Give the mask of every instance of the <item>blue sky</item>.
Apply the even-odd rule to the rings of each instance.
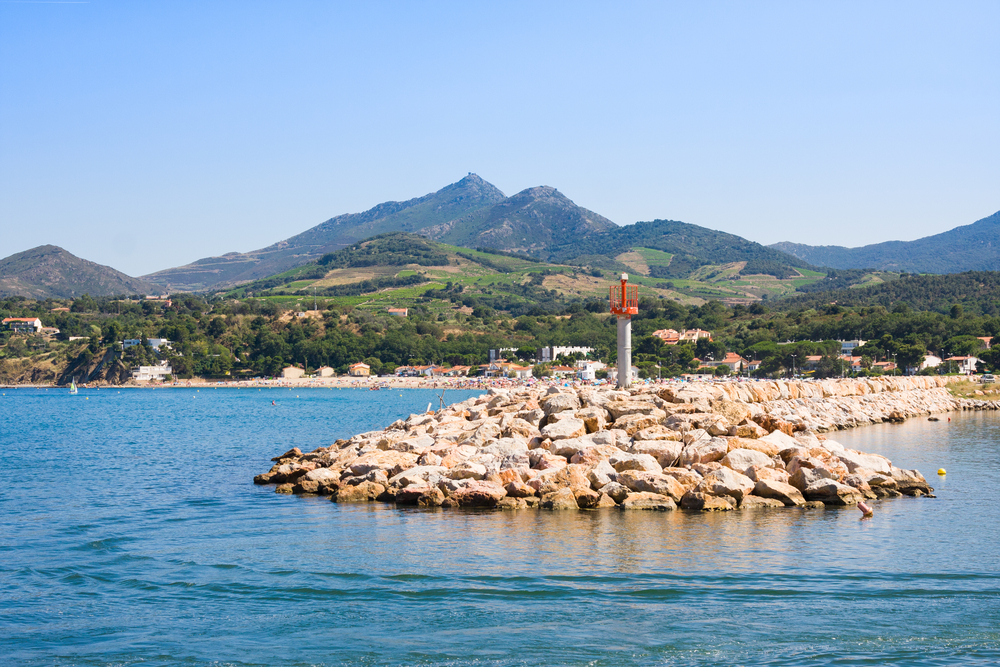
[[[0,2],[0,258],[47,242],[136,276],[211,255],[261,248],[337,215],[426,194],[474,172],[509,194],[537,185],[552,185],[579,204],[622,224],[664,217],[722,230],[763,243],[782,241],[853,246],[893,239],[910,240],[969,223],[1000,210],[1000,2],[813,2],[277,2],[28,2]]]

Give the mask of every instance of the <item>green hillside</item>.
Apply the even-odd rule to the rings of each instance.
[[[772,245],[771,248],[784,251],[811,263],[841,269],[876,269],[899,272],[944,274],[968,271],[1000,271],[1000,211],[973,224],[956,227],[943,233],[907,242],[893,241],[853,248],[837,246],[813,246],[784,242]]]

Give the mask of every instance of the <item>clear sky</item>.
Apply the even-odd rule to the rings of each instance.
[[[577,203],[622,224],[658,218],[681,220],[767,243],[782,241],[853,246],[893,239],[911,240],[972,222],[1000,210],[1000,1],[982,2],[643,2],[225,1],[53,2],[0,0],[0,258],[47,242],[136,276],[208,256],[263,247],[337,215],[426,194],[475,172],[509,194],[537,185],[553,185]]]

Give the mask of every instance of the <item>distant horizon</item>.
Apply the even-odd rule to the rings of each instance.
[[[915,240],[974,222],[996,210],[1000,172],[1000,79],[993,28],[1000,23],[1000,3],[976,0],[956,5],[933,3],[792,2],[699,4],[637,0],[613,4],[513,0],[500,6],[437,0],[427,3],[246,3],[222,0],[214,3],[0,3],[0,127],[6,129],[0,157],[0,257],[49,243],[131,275],[143,275],[206,257],[261,248],[339,215],[432,192],[471,170],[509,194],[546,183],[619,225],[660,218],[678,220],[770,245],[777,242],[856,247],[892,240]]]

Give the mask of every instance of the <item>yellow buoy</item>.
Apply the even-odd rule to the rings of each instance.
[[[946,475],[946,471],[944,468],[940,468],[937,472],[938,475],[942,476]]]

